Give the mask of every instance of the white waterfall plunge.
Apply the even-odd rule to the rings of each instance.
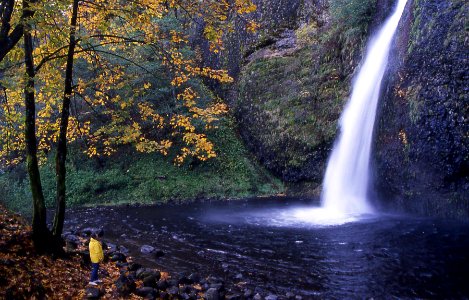
[[[353,221],[364,215],[373,213],[373,208],[369,203],[367,197],[368,192],[370,156],[374,124],[377,106],[382,79],[387,66],[389,53],[392,40],[405,7],[407,0],[398,0],[398,4],[393,13],[386,21],[375,37],[368,43],[366,59],[354,81],[351,96],[340,119],[340,134],[335,144],[329,160],[323,184],[323,193],[321,199],[322,208],[296,209],[293,213],[294,217],[301,222],[322,225],[340,224]]]
[[[407,0],[399,0],[394,13],[390,16],[374,39],[369,43],[366,58],[354,82],[351,96],[340,119],[340,135],[337,140],[329,160],[323,184],[322,205],[324,209],[340,214],[348,215],[353,214],[364,214],[374,212],[367,199],[369,176],[369,167],[371,146],[377,106],[382,79],[387,66],[389,52],[392,40],[405,7]]]

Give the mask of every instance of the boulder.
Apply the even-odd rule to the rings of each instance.
[[[158,281],[161,277],[161,273],[152,269],[148,268],[139,268],[136,272],[136,276],[138,279],[142,279],[146,277],[154,275],[157,278],[154,280]]]
[[[80,241],[79,237],[73,234],[69,233],[70,234],[63,235],[63,239],[67,242],[71,242],[76,244],[80,244],[81,241]]]
[[[179,291],[181,295],[185,293],[186,294],[190,294],[193,290],[193,288],[189,285],[184,285],[179,288]]]
[[[101,289],[93,287],[87,287],[85,291],[85,295],[86,299],[99,299],[102,295]]]
[[[141,268],[142,268],[142,265],[141,265],[137,263],[130,263],[128,267],[128,270],[131,271],[136,271]]]
[[[262,296],[258,293],[252,298],[255,300],[262,300]]]
[[[130,271],[130,272],[127,270],[121,270],[125,273],[122,274],[124,274],[130,279],[134,281],[137,281],[136,272],[134,271]]]
[[[177,278],[178,278],[178,284],[183,284],[183,285],[187,284],[191,284],[193,283],[188,277],[186,273],[180,273]]]
[[[111,261],[116,262],[126,262],[126,257],[123,253],[117,252],[118,253],[114,253],[111,257]]]
[[[123,296],[126,296],[135,291],[136,287],[136,286],[135,282],[124,275],[122,275],[116,280],[115,285],[119,294]]]
[[[167,289],[169,286],[168,282],[167,281],[162,279],[163,280],[159,280],[156,285],[157,289],[162,291]]]
[[[66,246],[66,250],[69,252],[73,252],[72,251],[77,249],[78,247],[78,243],[74,243],[76,242],[66,240],[65,242]]]
[[[159,278],[157,280],[157,276],[154,274],[152,275],[146,276],[143,280],[143,285],[146,287],[156,288],[157,286],[157,282]]]
[[[252,298],[253,296],[253,291],[249,289],[246,289],[244,292],[244,297],[247,298]]]
[[[271,294],[266,297],[265,296],[265,300],[278,300],[278,296],[276,295]]]
[[[118,247],[115,244],[107,242],[106,244],[107,246],[107,250],[109,250],[111,252],[117,252]],[[105,250],[104,248],[103,246],[103,250]]]
[[[185,293],[181,293],[180,295],[181,299],[186,300],[188,300],[192,298],[188,295],[190,294]]]
[[[179,288],[175,286],[169,288],[168,287],[167,292],[170,297],[170,298],[174,298],[178,297],[179,293]]]
[[[216,291],[220,291],[224,290],[224,284],[222,283],[212,283],[214,284],[210,284],[209,288],[214,288],[218,290]]]
[[[220,299],[220,295],[218,290],[215,288],[210,288],[206,291],[205,295],[205,299],[208,300],[218,300]]]
[[[157,295],[156,291],[153,288],[149,287],[143,287],[136,289],[135,294],[142,297],[148,298],[152,298],[152,299],[156,297]]]
[[[170,287],[174,286],[178,286],[178,281],[174,279],[171,279],[167,281],[167,282]]]
[[[197,273],[193,273],[188,276],[188,280],[190,281],[190,284],[197,283],[199,283],[201,279],[200,275]]]
[[[126,262],[116,262],[116,264],[115,264],[118,268],[122,269],[128,267],[128,263]]]

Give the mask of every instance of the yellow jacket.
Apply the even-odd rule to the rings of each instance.
[[[104,256],[101,243],[98,241],[92,238],[91,237],[89,245],[89,249],[91,261],[93,263],[97,263],[101,262],[104,258]]]

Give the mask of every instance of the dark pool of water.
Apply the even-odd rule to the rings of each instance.
[[[205,276],[211,274],[224,278],[227,283],[244,288],[257,286],[266,294],[272,293],[282,295],[290,291],[308,298],[464,298],[469,299],[469,223],[402,216],[380,216],[367,218],[360,221],[333,226],[321,226],[295,221],[287,216],[294,206],[300,209],[308,204],[299,200],[282,198],[218,203],[212,203],[172,206],[84,209],[69,212],[67,226],[103,226],[108,239],[128,247],[133,255],[143,262],[174,273],[195,271]],[[148,244],[161,249],[167,254],[157,259],[139,253],[141,244]]]

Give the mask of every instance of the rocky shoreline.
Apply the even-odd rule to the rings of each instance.
[[[262,288],[256,288],[246,287],[241,284],[228,284],[221,278],[210,274],[184,273],[171,274],[154,268],[150,268],[134,261],[139,258],[130,256],[128,248],[124,245],[116,245],[103,238],[103,249],[105,253],[105,262],[114,262],[115,266],[119,269],[120,275],[114,283],[119,296],[126,298],[137,296],[147,299],[199,299],[216,300],[221,299],[234,300],[243,299],[268,300],[307,299],[302,296],[289,292],[284,295],[267,294]],[[63,235],[67,251],[79,253],[85,265],[90,265],[89,252],[87,248],[90,235],[94,232],[105,231],[101,228],[77,228],[66,230]],[[157,259],[165,255],[172,255],[149,245],[141,245],[140,250],[142,256],[151,256]],[[86,287],[86,299],[98,299],[105,293],[101,286],[94,287]],[[101,278],[109,275],[101,268],[100,273]]]

